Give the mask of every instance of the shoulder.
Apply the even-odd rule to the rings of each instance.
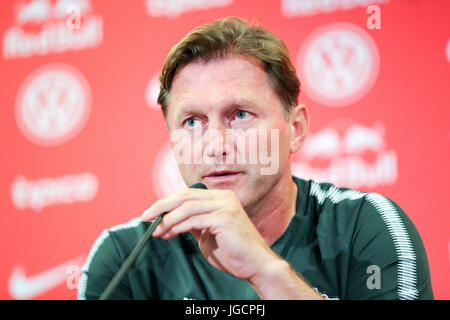
[[[104,230],[98,238],[93,248],[93,250],[96,245],[99,246],[103,243],[107,244],[104,246],[117,252],[116,254],[120,256],[122,259],[126,258],[143,236],[152,223],[144,221],[140,218],[134,218],[126,222],[115,225]],[[159,238],[150,238],[147,243],[146,250],[165,250],[167,242]]]
[[[297,178],[294,179],[299,187],[299,196],[298,200],[305,208],[299,210],[312,217],[319,229],[330,229],[334,235],[338,235],[348,234],[349,228],[358,223],[363,205],[367,200],[367,193],[343,187],[338,187],[331,183],[319,182],[312,180],[307,181]],[[323,230],[328,233],[330,230]]]
[[[144,233],[146,228],[146,224],[142,219],[138,218],[134,218],[124,223],[113,226],[103,231],[103,234],[106,234],[106,236],[111,238],[118,246],[123,247],[121,246],[127,247],[131,246],[136,243],[139,239]]]
[[[329,183],[320,183],[310,180],[308,193],[308,206],[310,213],[314,215],[316,220],[316,230],[319,243],[323,246],[335,248],[335,252],[347,252],[350,264],[350,277],[352,281],[347,293],[348,297],[352,297],[351,292],[358,292],[358,297],[411,299],[424,298],[432,298],[427,258],[423,244],[417,229],[407,215],[398,204],[386,196],[373,192],[368,193],[335,186]],[[367,290],[367,268],[374,265],[379,266],[383,275],[380,286],[384,289],[378,292]]]
[[[364,224],[368,222],[373,226],[388,230],[393,233],[398,232],[397,229],[406,224],[408,228],[412,224],[404,212],[397,203],[385,196],[374,192],[364,192],[345,187],[338,187],[331,183],[321,182],[317,182],[313,180],[306,181],[302,180],[302,183],[307,186],[304,190],[308,199],[308,206],[307,210],[313,211],[317,217],[318,221],[324,223],[345,223],[346,228],[356,225]]]
[[[313,203],[312,204],[316,209],[317,211],[322,212],[339,211],[346,212],[346,217],[357,210],[359,211],[361,205],[365,200],[367,193],[344,187],[338,187],[330,183],[321,183],[311,180],[310,181],[309,196]]]
[[[121,258],[121,254],[119,254],[119,249],[120,245],[135,243],[137,238],[138,230],[142,228],[142,219],[136,218],[122,224],[115,225],[102,231],[93,244],[91,248],[84,266],[85,269],[89,269],[94,259],[96,260],[100,257],[107,259],[112,263],[111,259],[114,259],[115,264],[120,263]]]
[[[96,239],[81,270],[82,274],[79,284],[78,293],[78,299],[97,299],[120,268],[126,258],[142,237],[150,223],[146,222],[139,218],[135,218],[128,221],[103,230]],[[117,298],[128,299],[132,297],[131,293],[126,281],[123,280],[117,292]],[[161,239],[150,239],[149,243],[154,247],[156,242]]]
[[[119,248],[116,247],[127,247],[132,244],[136,242],[142,232],[144,228],[142,219],[138,218],[134,218],[124,223],[115,225],[103,230],[94,243],[91,250],[91,255],[93,255],[97,252],[99,248],[106,249],[106,248],[115,250]]]
[[[316,223],[316,230],[319,240],[327,240],[327,242],[338,242],[345,250],[351,250],[354,255],[358,256],[372,253],[367,251],[367,245],[377,239],[377,243],[382,246],[386,258],[394,260],[399,256],[410,256],[413,251],[413,240],[420,238],[413,224],[397,203],[385,196],[372,192],[363,192],[343,187],[338,187],[330,183],[321,183],[309,179],[307,211],[313,216]]]
[[[115,225],[103,230],[96,240],[92,247],[85,265],[89,266],[92,260],[109,260],[114,259],[114,263],[121,264],[137,245],[153,222],[149,222],[145,221],[140,218],[134,218],[124,223]],[[192,240],[189,234],[182,234],[168,241],[161,239],[163,238],[150,237],[146,243],[135,264],[138,265],[141,260],[150,254],[154,259],[156,256],[167,257],[167,254],[173,256],[182,252],[186,249],[190,249]]]

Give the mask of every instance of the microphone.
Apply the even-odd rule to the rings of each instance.
[[[164,212],[164,213],[157,217],[152,223],[146,231],[141,239],[136,245],[132,252],[128,256],[122,265],[99,298],[99,300],[105,300],[109,299],[109,298],[125,275],[131,267],[141,252],[149,238],[151,237],[154,230],[158,225],[161,221],[163,217],[168,212]],[[206,185],[202,183],[197,183],[189,187],[191,188],[200,189],[207,189]]]

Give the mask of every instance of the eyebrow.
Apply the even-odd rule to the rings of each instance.
[[[259,106],[258,105],[258,104],[254,102],[244,98],[232,98],[220,104],[220,108],[225,112],[237,107],[248,107],[253,109]],[[180,109],[179,113],[177,113],[176,118],[177,120],[182,117],[189,114],[196,115],[204,114],[204,110],[203,110],[199,107],[195,105],[188,105],[186,106],[182,106]]]

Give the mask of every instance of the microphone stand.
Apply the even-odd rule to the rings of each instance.
[[[141,252],[149,238],[151,237],[154,230],[159,224],[167,211],[156,218],[150,226],[146,231],[143,236],[132,251],[128,256],[109,284],[108,285],[99,298],[99,300],[106,300],[110,297],[125,275],[131,267]],[[208,189],[203,183],[196,183],[189,188]]]

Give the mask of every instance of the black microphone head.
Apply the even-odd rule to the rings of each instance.
[[[190,186],[190,188],[203,189],[207,189],[207,186],[204,184],[199,182],[197,183],[196,183]]]

